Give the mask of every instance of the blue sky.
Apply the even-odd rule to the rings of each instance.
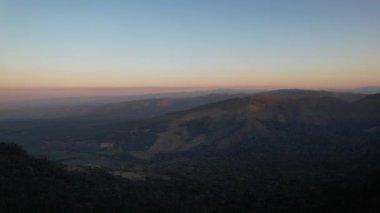
[[[0,81],[4,87],[107,87],[165,86],[256,87],[350,87],[380,84],[380,1],[374,0],[268,0],[264,1],[244,0],[195,0],[191,1],[179,0],[140,0],[136,1],[102,0],[3,0],[0,3],[0,71],[3,77]]]

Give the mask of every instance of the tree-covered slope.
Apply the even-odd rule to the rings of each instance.
[[[272,180],[274,192],[267,196],[263,196],[255,190],[256,185],[244,179],[244,176],[236,177],[235,182],[227,175],[219,177],[220,181],[214,182],[207,182],[207,171],[202,176],[203,180],[189,178],[179,170],[175,174],[171,174],[172,179],[166,181],[150,179],[142,182],[134,182],[113,176],[102,170],[85,168],[79,171],[69,171],[63,166],[47,160],[30,157],[21,149],[17,145],[0,143],[0,212],[7,212],[369,212],[379,212],[380,173],[376,172],[358,177],[343,177],[325,185],[314,185],[308,188],[297,188],[302,186],[293,181],[286,183],[291,190],[283,190],[287,188],[280,180]],[[249,175],[250,170],[245,173]],[[210,171],[215,172],[215,168]]]

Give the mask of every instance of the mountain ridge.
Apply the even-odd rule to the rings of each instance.
[[[219,132],[216,126],[221,125],[228,129],[237,124],[240,126],[228,131],[230,135],[226,137],[222,132],[218,133],[221,141],[219,147],[226,147],[228,143],[226,138],[233,140],[248,134],[269,135],[270,130],[266,127],[265,123],[272,122],[283,124],[301,123],[305,125],[315,125],[319,126],[330,125],[334,125],[345,122],[349,119],[359,122],[367,122],[371,120],[378,120],[377,116],[370,115],[366,111],[358,110],[358,107],[367,107],[367,105],[359,104],[366,98],[351,102],[346,101],[333,97],[325,96],[308,98],[303,96],[273,96],[266,94],[258,94],[244,98],[237,98],[201,106],[187,111],[173,113],[167,130],[158,134],[158,138],[154,144],[145,152],[130,152],[131,155],[138,158],[149,159],[161,152],[179,152],[188,151],[197,146],[204,144],[208,144],[207,139],[209,132]],[[199,129],[200,125],[204,125],[203,133],[191,134],[193,126]],[[378,112],[380,108],[369,106],[372,110]]]

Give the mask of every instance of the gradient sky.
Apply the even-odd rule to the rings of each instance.
[[[0,87],[262,87],[285,88],[291,87],[308,88],[342,88],[380,85],[380,0],[190,0],[0,0]]]

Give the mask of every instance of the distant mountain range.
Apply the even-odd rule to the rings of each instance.
[[[260,90],[245,90],[217,89],[219,90],[186,92],[139,95],[129,96],[80,97],[52,98],[37,100],[20,100],[17,102],[9,102],[3,101],[0,105],[0,120],[11,120],[42,119],[61,118],[83,116],[98,118],[113,118],[132,119],[161,115],[168,112],[184,110],[201,105],[230,98],[247,96],[260,93],[281,96],[285,96],[293,94],[300,96],[330,96],[339,98],[345,100],[356,100],[364,96],[363,94],[346,92],[347,93],[339,92],[320,91],[291,89],[270,91]],[[159,106],[163,101],[167,102],[167,106]],[[137,111],[137,107],[141,107]]]
[[[121,115],[123,119],[132,118],[137,118],[139,114],[145,117],[156,115],[175,110],[182,110],[216,101],[224,100],[230,98],[242,96],[258,92],[253,90],[214,90],[210,91],[181,92],[175,93],[151,94],[145,95],[123,96],[93,97],[80,97],[54,98],[13,102],[6,102],[0,103],[0,120],[13,120],[44,119],[72,117],[80,116],[111,117],[115,118]],[[165,101],[170,105],[164,106],[159,106],[161,101]],[[137,105],[143,107],[142,109],[136,109]],[[142,112],[144,109],[146,113],[140,113],[135,110]],[[115,109],[115,113],[110,112]],[[124,107],[125,111],[121,112]]]
[[[152,117],[156,116],[163,115],[170,112],[186,110],[195,107],[211,103],[225,100],[238,97],[244,97],[249,95],[247,94],[212,94],[208,95],[195,97],[181,98],[163,98],[147,99],[124,102],[108,104],[97,107],[93,110],[82,116],[90,119],[138,119]]]
[[[370,86],[366,87],[362,87],[353,89],[344,90],[347,92],[359,93],[364,94],[373,94],[380,93],[380,86]]]
[[[329,128],[342,130],[354,128],[355,133],[362,134],[366,131],[374,132],[380,125],[380,107],[378,95],[367,96],[360,94],[305,90],[291,90],[287,89],[263,92],[252,95],[244,94],[213,94],[205,96],[184,98],[160,98],[108,104],[96,107],[77,116],[72,116],[54,119],[40,119],[0,122],[0,126],[3,130],[0,136],[1,140],[12,140],[41,153],[47,153],[58,158],[68,155],[55,153],[72,153],[68,156],[77,156],[76,152],[83,153],[97,159],[93,154],[100,151],[111,159],[152,159],[163,154],[175,154],[189,151],[203,147],[213,146],[218,151],[254,140],[281,140],[281,134],[291,126],[318,131],[325,128]],[[300,137],[308,132],[300,132]],[[304,136],[306,140],[312,136]]]

